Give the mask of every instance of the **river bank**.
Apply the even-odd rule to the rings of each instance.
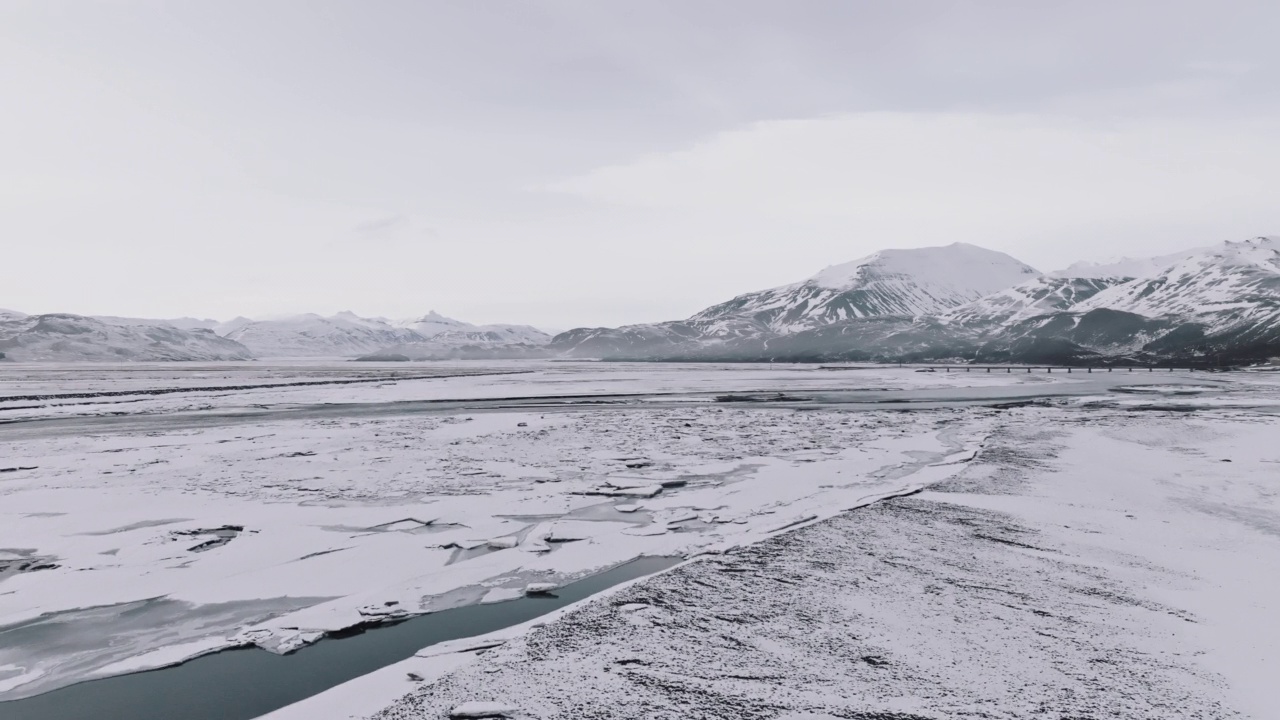
[[[884,501],[720,557],[708,558],[637,583],[491,650],[391,703],[376,720],[444,718],[451,707],[467,701],[498,702],[520,718],[774,718],[798,711],[845,718],[931,719],[969,717],[1268,718],[1280,700],[1271,681],[1280,658],[1280,632],[1273,620],[1280,569],[1280,515],[1276,416],[1223,412],[1136,412],[1074,408],[1022,408],[1008,412],[981,455],[964,473],[915,496]]]

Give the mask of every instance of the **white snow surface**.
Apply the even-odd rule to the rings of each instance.
[[[124,318],[97,318],[61,313],[38,315],[0,314],[0,350],[12,361],[151,361],[172,360],[195,361],[248,359],[252,354],[243,345],[221,337],[208,329],[198,328],[184,329],[163,321],[149,321]]]
[[[423,316],[393,322],[398,327],[404,327],[415,331],[424,337],[432,337],[441,333],[469,329],[475,326],[465,322],[446,317],[433,310]]]
[[[462,347],[502,348],[546,345],[550,335],[528,325],[475,325],[444,317],[433,311],[426,316],[400,321],[362,317],[346,310],[327,317],[315,313],[257,320],[241,317],[226,322],[197,318],[150,319],[115,316],[82,316],[62,313],[36,316],[0,309],[0,348],[12,359],[26,361],[184,360],[189,361],[265,358],[356,357],[398,347],[423,347],[439,351]]]
[[[96,315],[91,318],[107,324],[125,327],[136,326],[150,326],[161,325],[174,327],[186,330],[199,329],[216,331],[220,324],[218,320],[185,317],[164,319],[150,319],[118,316]]]
[[[537,582],[558,585],[641,556],[719,556],[833,517],[845,510],[958,476],[990,436],[1001,413],[979,407],[939,406],[907,413],[875,409],[874,399],[1010,398],[1058,395],[1077,408],[1109,403],[1122,413],[1195,403],[1215,411],[1273,413],[1280,404],[1273,374],[1218,376],[1168,374],[919,374],[907,369],[867,367],[836,373],[809,367],[564,363],[440,364],[455,377],[416,377],[402,367],[299,364],[248,366],[11,366],[0,413],[1,455],[0,533],[0,562],[38,558],[41,570],[0,573],[0,629],[38,622],[83,629],[58,646],[14,644],[0,646],[0,699],[30,695],[78,680],[165,665],[224,647],[252,644],[281,653],[361,622],[515,597]],[[798,398],[775,404],[713,402],[717,395],[770,391]],[[289,380],[377,379],[377,383],[287,387]],[[407,690],[401,668],[395,683],[375,677],[352,687]],[[640,504],[613,493],[661,488]],[[376,710],[366,696],[333,706]],[[439,672],[466,666],[465,659],[451,655]],[[181,389],[178,394],[144,395],[155,389]],[[1113,395],[1120,386],[1151,391]],[[60,393],[82,397],[26,400]],[[84,398],[95,390],[124,393]]]
[[[307,314],[282,319],[254,321],[243,324],[227,332],[227,337],[243,344],[260,357],[336,357],[361,355],[392,345],[420,340],[421,336],[412,330],[396,327],[385,321],[363,318],[347,311],[330,317]]]
[[[1013,410],[996,419],[977,459],[922,494],[879,504],[726,554],[704,557],[557,612],[553,619],[506,632],[502,643],[480,654],[442,648],[450,660],[414,687],[390,679],[414,665],[393,666],[270,715],[271,720],[302,720],[322,708],[343,708],[333,717],[424,720],[467,698],[481,697],[519,709],[516,718],[582,718],[582,707],[609,718],[812,718],[868,716],[1023,718],[1028,716],[1083,717],[1102,713],[1138,720],[1272,718],[1276,706],[1275,665],[1280,659],[1280,625],[1275,624],[1280,557],[1275,436],[1279,379],[1239,374],[1205,383],[1180,375],[1161,389],[1189,388],[1208,395],[1266,397],[1265,409],[1206,406],[1197,414],[1158,412],[1181,402],[1160,396],[1141,414],[1112,394]],[[379,695],[386,709],[371,713]]]
[[[279,319],[244,322],[226,332],[227,336],[244,344],[260,357],[350,357],[375,353],[403,346],[422,346],[434,348],[450,348],[468,345],[496,347],[511,345],[541,345],[549,342],[550,336],[532,327],[515,325],[495,325],[479,326],[445,317],[433,311],[419,318],[397,321],[380,318],[365,318],[346,311],[329,317],[312,314]]]
[[[970,244],[957,242],[946,246],[906,249],[892,249],[882,250],[855,261],[828,267],[810,278],[807,282],[825,288],[843,291],[855,289],[885,278],[904,278],[923,287],[936,289],[938,297],[962,297],[969,300],[1001,290],[1040,273],[1009,255]]]
[[[711,401],[717,393],[777,388],[793,392],[842,386],[855,393],[970,386],[979,394],[1012,383],[1032,389],[1068,382],[1049,378],[927,377],[894,369],[871,369],[841,378],[812,368],[508,363],[483,376],[476,364],[450,366],[462,376],[417,379],[402,367],[244,366],[105,366],[11,365],[0,411],[0,466],[14,470],[0,474],[0,550],[40,561],[41,569],[0,576],[0,628],[55,622],[84,630],[58,646],[0,646],[0,699],[20,697],[83,679],[167,664],[220,648],[252,643],[280,653],[398,608],[410,614],[515,596],[532,583],[562,583],[640,557],[720,552],[952,473],[956,454],[976,446],[985,426],[951,428],[951,412],[834,414]],[[377,383],[288,387],[284,382],[339,379],[343,373],[377,379]],[[599,407],[576,403],[608,395]],[[545,401],[502,400],[541,396]]]
[[[1066,268],[1046,273],[1049,277],[1064,278],[1090,278],[1094,279],[1147,277],[1155,275],[1165,268],[1191,256],[1212,249],[1207,247],[1200,247],[1158,256],[1133,258],[1122,257],[1100,262],[1082,261],[1074,263]]]
[[[1041,276],[962,305],[946,312],[939,317],[943,321],[963,324],[1007,326],[1039,316],[1070,310],[1086,299],[1116,284],[1123,282],[1122,278],[1085,278]]]
[[[803,282],[740,296],[700,312],[688,320],[714,335],[749,335],[751,328],[742,328],[743,323],[759,323],[776,333],[796,332],[832,323],[866,317],[934,315],[1041,275],[1038,271],[1008,255],[961,242],[941,247],[883,250],[856,261],[828,268]]]
[[[517,713],[516,709],[512,706],[500,703],[481,701],[469,701],[456,706],[449,711],[449,718],[465,719],[507,717]]]
[[[1264,327],[1280,321],[1280,237],[1260,237],[1236,242],[1231,241],[1186,255],[1156,272],[1107,289],[1073,307],[1077,311],[1105,308],[1130,312],[1149,317],[1172,317],[1202,322],[1215,332],[1243,326]]]
[[[476,325],[444,317],[433,310],[423,317],[395,322],[397,326],[413,329],[425,339],[425,344],[442,347],[457,347],[465,345],[497,346],[508,345],[526,345],[535,346],[544,345],[550,341],[551,334],[527,325],[500,324]]]
[[[531,326],[523,325],[483,325],[470,328],[442,332],[428,338],[428,342],[458,346],[470,344],[505,345],[525,344],[530,345],[542,345],[549,342],[551,336]]]

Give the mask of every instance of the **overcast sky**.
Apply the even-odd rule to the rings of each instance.
[[[1011,254],[1043,270],[1122,255],[1149,255],[1280,231],[1280,3],[1162,0],[1044,2],[654,1],[217,0],[212,2],[6,0],[0,11],[0,307],[37,312],[226,318],[349,309],[364,315],[411,316],[432,309],[470,322],[517,322],[559,328],[680,318],[742,292],[792,282],[882,248],[970,242]]]

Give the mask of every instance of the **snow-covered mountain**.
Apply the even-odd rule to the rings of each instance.
[[[433,310],[423,317],[396,322],[397,326],[410,328],[432,343],[443,346],[454,347],[473,345],[493,346],[516,345],[540,346],[548,343],[552,336],[548,333],[528,325],[501,324],[475,325],[443,316]]]
[[[1077,313],[1103,309],[1124,312],[1177,326],[1150,344],[1149,350],[1166,353],[1176,352],[1255,359],[1280,356],[1280,237],[1272,236],[1224,243],[1187,254],[1171,264],[1150,274],[1110,288],[1073,307]]]
[[[830,267],[799,283],[742,295],[697,313],[687,320],[616,328],[580,328],[555,336],[551,348],[576,356],[625,356],[640,357],[711,354],[745,355],[766,353],[772,338],[797,334],[847,322],[877,318],[905,319],[934,315],[1041,275],[1037,270],[1005,254],[963,243],[937,247],[883,250],[853,262]]]
[[[544,349],[551,340],[551,335],[528,325],[491,325],[477,326],[443,317],[433,311],[422,318],[401,322],[400,325],[413,328],[423,337],[414,341],[382,348],[361,358],[367,360],[393,359],[400,360],[522,358],[543,357],[548,354]]]
[[[1098,279],[1147,277],[1185,258],[1192,256],[1210,248],[1197,248],[1164,255],[1141,258],[1124,257],[1101,263],[1083,261],[1075,263],[1064,269],[1047,273],[1049,276],[1061,278],[1089,278]]]
[[[1002,326],[1023,321],[1035,317],[1065,311],[1107,289],[1128,280],[1122,277],[1066,277],[1045,275],[1007,288],[941,313],[940,321],[968,326]]]
[[[580,328],[556,336],[550,347],[569,356],[636,359],[765,360],[950,360],[1050,362],[1159,361],[1173,358],[1196,362],[1247,361],[1280,355],[1280,238],[1263,237],[1161,256],[1100,264],[1080,263],[1044,277],[1008,256],[963,245],[905,251],[883,251],[856,262],[831,268],[801,283],[744,295],[696,314],[688,320],[615,328]]]
[[[259,320],[239,317],[227,322],[195,318],[157,320],[114,316],[83,316],[68,314],[29,316],[16,311],[0,310],[0,351],[12,360],[224,360],[279,357],[357,357],[391,351],[416,358],[531,357],[552,339],[549,334],[525,325],[474,325],[433,313],[397,322],[383,318],[365,318],[346,311],[327,317],[314,314]]]
[[[1083,311],[1096,308],[1106,308],[1134,313],[1149,317],[1171,317],[1202,324],[1207,332],[1215,333],[1230,330],[1242,324],[1257,324],[1273,320],[1280,307],[1280,237],[1260,237],[1238,242],[1227,242],[1186,255],[1149,274],[1110,288],[1080,303],[1076,308]]]
[[[433,337],[441,333],[475,328],[475,326],[465,322],[446,317],[433,310],[423,316],[395,322],[396,326],[411,329],[425,338]]]
[[[19,313],[0,314],[0,352],[11,361],[135,361],[198,360],[213,361],[249,359],[252,355],[246,347],[206,329],[183,329],[161,321],[142,321],[118,319],[114,322],[106,322],[101,319],[70,314],[23,315]]]
[[[532,327],[516,325],[497,325],[479,326],[446,317],[433,311],[424,316],[398,321],[382,318],[365,318],[346,311],[329,317],[311,314],[271,320],[251,321],[239,319],[227,324],[226,336],[247,346],[259,357],[354,357],[389,354],[416,357],[457,356],[448,349],[480,346],[490,351],[499,348],[514,347],[520,355],[524,346],[541,346],[550,342],[550,336]]]
[[[1249,362],[1280,354],[1280,239],[1266,237],[1211,246],[1153,258],[1133,259],[1102,265],[1076,264],[1080,277],[1069,277],[1072,269],[995,294],[947,313],[941,319],[964,332],[977,360],[1091,361],[1120,358],[1156,361],[1175,358],[1191,362]]]
[[[830,267],[801,282],[738,296],[682,320],[611,328],[576,328],[554,336],[523,325],[473,325],[434,313],[403,320],[361,317],[349,312],[262,320],[239,318],[225,323],[195,318],[164,320],[66,315],[30,315],[0,310],[0,350],[13,359],[233,359],[249,357],[357,357],[368,359],[516,358],[553,356],[648,360],[949,360],[1078,363],[1140,361],[1246,362],[1280,356],[1280,237],[1261,237],[1160,256],[1103,263],[1080,263],[1045,276],[1008,255],[961,243],[941,247],[880,251],[858,261]]]
[[[226,337],[245,345],[258,357],[330,357],[357,356],[389,346],[422,339],[420,335],[412,330],[394,326],[383,320],[361,318],[350,312],[343,312],[330,317],[308,314],[279,319],[246,322],[226,332]]]
[[[225,324],[217,320],[205,318],[179,317],[164,320],[169,324],[182,329],[206,329],[216,332]]]
[[[1038,276],[1039,272],[1008,255],[963,243],[956,243],[941,247],[883,250],[853,262],[829,267],[801,283],[743,295],[695,314],[689,322],[707,324],[751,320],[781,335],[853,319],[886,316],[916,316],[936,314]]]
[[[541,346],[550,342],[550,335],[530,326],[520,325],[490,325],[442,332],[430,337],[429,342],[453,346],[475,345],[494,346],[519,345]]]

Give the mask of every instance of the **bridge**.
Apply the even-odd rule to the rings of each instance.
[[[1176,370],[1195,371],[1220,371],[1230,369],[1202,366],[1198,367],[1192,366],[1123,366],[1119,367],[1111,366],[1102,367],[1082,366],[986,366],[962,365],[956,366],[939,365],[920,368],[927,371],[963,372],[983,371],[987,373],[1003,371],[1009,373],[1016,371],[1030,373],[1034,371],[1043,371],[1050,374],[1055,370],[1068,373],[1077,372],[1092,373],[1096,370],[1100,372],[1149,372],[1163,371],[1172,372]]]

